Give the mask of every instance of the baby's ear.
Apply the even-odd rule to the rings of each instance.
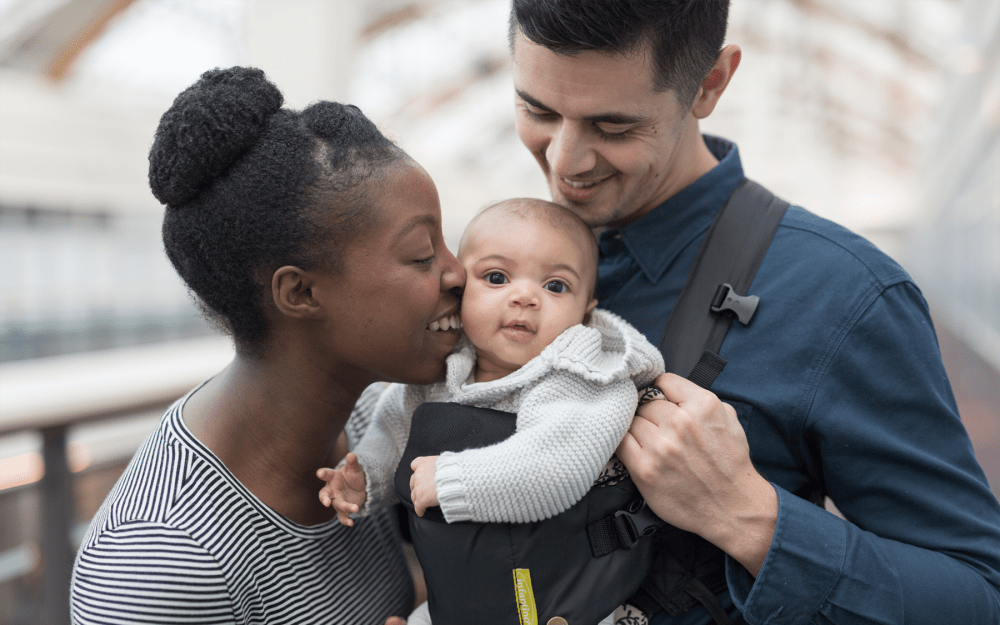
[[[583,323],[585,324],[589,323],[592,311],[597,307],[598,301],[597,299],[592,299],[588,305],[583,319]]]

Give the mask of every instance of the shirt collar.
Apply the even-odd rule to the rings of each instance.
[[[608,254],[613,249],[620,249],[618,239],[625,246],[650,281],[657,282],[666,270],[689,244],[709,227],[712,220],[736,188],[745,179],[737,147],[734,143],[709,135],[703,135],[707,147],[720,162],[688,186],[639,219],[623,226],[605,231],[600,236],[602,253]]]

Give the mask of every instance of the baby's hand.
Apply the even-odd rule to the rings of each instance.
[[[319,469],[316,474],[318,478],[326,481],[326,485],[319,491],[319,500],[327,507],[332,506],[337,512],[337,518],[344,526],[353,526],[354,522],[348,515],[358,512],[366,500],[366,478],[355,454],[349,452],[346,457],[345,464],[336,469],[326,468]]]
[[[411,499],[414,505],[416,514],[422,517],[427,508],[439,505],[436,489],[435,478],[437,456],[416,457],[411,463],[411,468],[414,472],[410,479]]]

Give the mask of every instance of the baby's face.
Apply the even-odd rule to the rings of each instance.
[[[581,323],[598,302],[591,297],[595,268],[579,243],[572,236],[540,221],[501,214],[482,216],[465,236],[459,258],[468,273],[462,301],[461,317],[464,331],[477,349],[477,381],[496,379],[515,371],[537,355],[567,328]]]

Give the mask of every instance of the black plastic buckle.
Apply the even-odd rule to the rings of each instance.
[[[648,507],[644,499],[638,498],[629,503],[628,508],[615,512],[615,521],[627,531],[629,543],[624,545],[630,549],[635,547],[641,537],[650,535],[666,523],[654,514]]]
[[[711,304],[711,312],[717,312],[730,311],[736,315],[738,319],[743,325],[747,325],[750,321],[756,309],[759,302],[759,297],[752,295],[742,296],[736,293],[728,283],[724,283],[718,287]]]

